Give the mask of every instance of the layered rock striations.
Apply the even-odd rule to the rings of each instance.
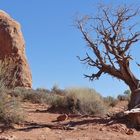
[[[32,84],[32,78],[30,69],[28,64],[27,61],[25,53],[25,44],[22,33],[20,28],[20,24],[13,19],[6,13],[4,11],[0,11],[0,87],[13,88],[18,87],[22,87],[31,88]]]

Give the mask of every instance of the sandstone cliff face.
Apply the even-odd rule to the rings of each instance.
[[[32,84],[32,79],[30,70],[27,61],[25,53],[25,44],[22,33],[20,27],[19,23],[12,19],[9,15],[2,11],[0,11],[0,87],[13,88],[18,87],[22,87],[31,88]]]

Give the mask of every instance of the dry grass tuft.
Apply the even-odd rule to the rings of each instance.
[[[3,123],[8,126],[12,125],[14,123],[18,123],[22,122],[24,117],[23,114],[23,110],[21,108],[20,103],[18,99],[14,97],[12,97],[8,94],[9,92],[9,90],[3,89],[1,89],[0,92],[0,122]]]

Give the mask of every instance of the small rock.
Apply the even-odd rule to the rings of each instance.
[[[88,128],[84,127],[80,127],[77,129],[82,130],[86,130]]]
[[[134,133],[135,132],[131,129],[128,129],[126,132],[127,135],[133,135]]]
[[[61,115],[57,117],[57,121],[64,121],[68,119],[68,115],[66,114],[62,114],[64,115]]]
[[[15,136],[0,136],[0,140],[17,140]]]
[[[104,131],[103,127],[102,127],[98,130],[100,131]]]
[[[45,129],[44,127],[43,131],[46,133],[47,131],[47,133],[51,131],[51,129],[46,127]]]

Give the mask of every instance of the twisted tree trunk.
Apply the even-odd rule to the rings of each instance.
[[[77,26],[84,38],[87,43],[88,47],[91,49],[91,53],[86,53],[86,57],[83,59],[78,58],[85,64],[87,64],[96,69],[93,73],[89,75],[84,75],[87,77],[91,80],[98,79],[103,75],[101,74],[108,74],[121,80],[125,82],[129,87],[131,91],[131,97],[129,105],[129,109],[131,109],[137,107],[140,103],[140,81],[136,78],[131,69],[129,64],[133,59],[130,53],[130,49],[132,48],[134,43],[138,42],[140,39],[140,32],[136,32],[135,27],[135,23],[133,24],[130,20],[134,17],[139,13],[139,9],[135,9],[134,11],[131,9],[125,6],[119,7],[115,10],[108,7],[101,6],[100,8],[101,12],[100,15],[94,16],[86,16],[82,18],[77,21]],[[94,33],[93,35],[91,32],[92,30]],[[137,65],[140,66],[140,64]]]
[[[124,82],[128,85],[131,91],[131,95],[129,105],[128,103],[128,108],[129,110],[133,108],[136,108],[139,104],[140,106],[140,82],[134,75],[131,71],[129,65],[124,65],[125,63],[121,66],[123,66],[123,70],[121,70],[121,72],[124,78]]]
[[[134,91],[132,91],[130,101],[128,105],[128,109],[131,110],[129,109],[140,107],[140,88],[139,88]]]

